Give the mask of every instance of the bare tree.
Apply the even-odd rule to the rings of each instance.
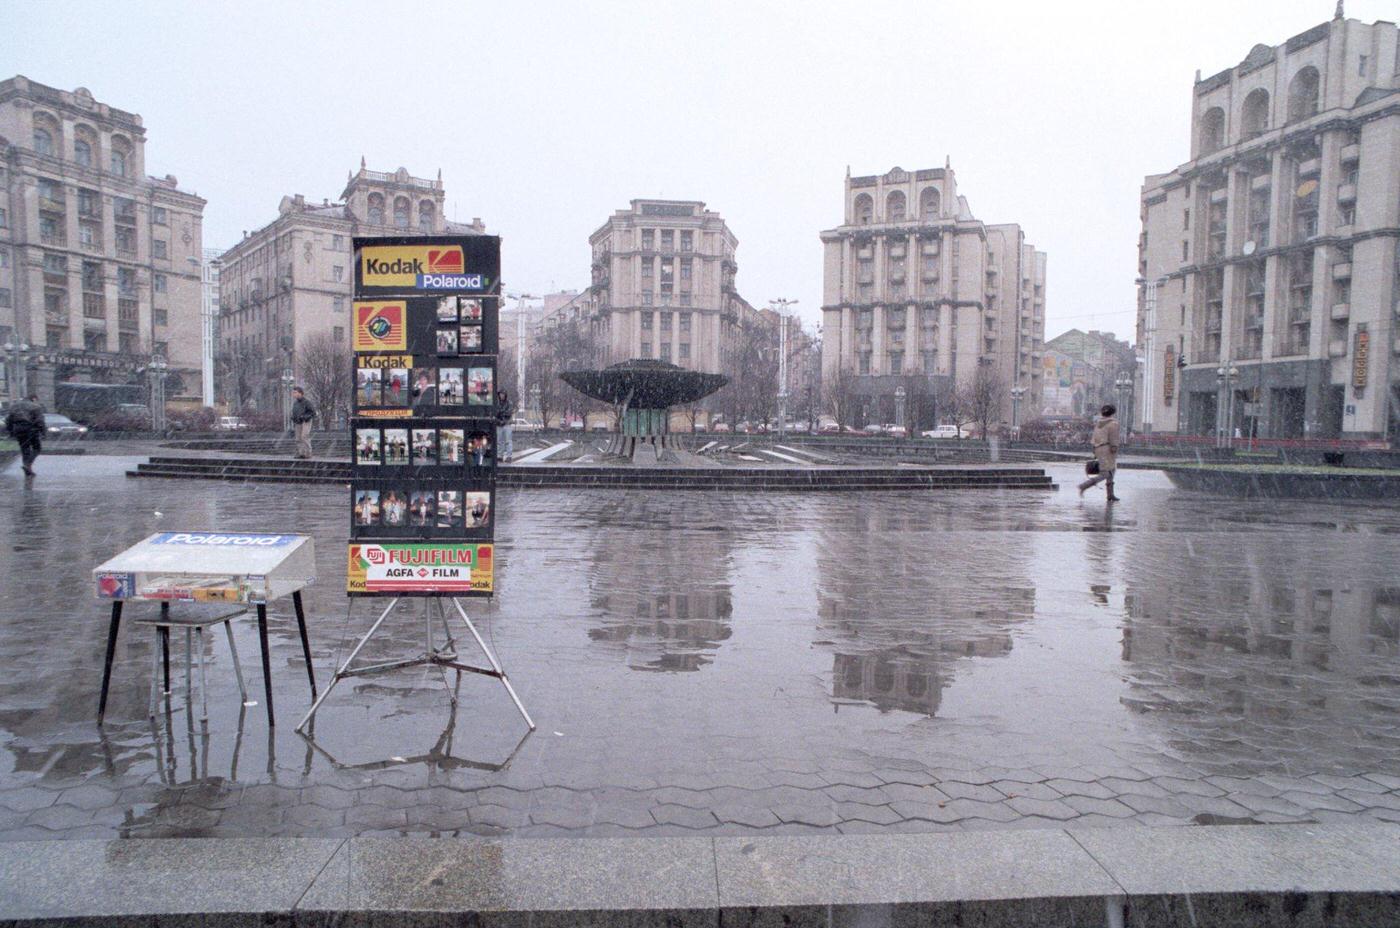
[[[553,346],[547,341],[541,340],[533,345],[526,359],[525,374],[525,386],[530,395],[537,399],[542,428],[548,428],[551,411],[556,410],[561,383],[558,378],[558,359],[553,350]],[[524,398],[517,398],[517,409],[524,402]]]
[[[333,428],[342,410],[348,413],[349,401],[354,380],[353,356],[346,346],[337,342],[327,333],[318,333],[303,340],[296,357],[297,378],[318,412],[323,429]]]
[[[822,383],[825,407],[835,419],[839,427],[846,427],[852,423],[855,410],[858,400],[855,393],[855,375],[848,369],[841,369],[833,377],[824,379]]]
[[[231,411],[242,411],[253,395],[255,378],[260,379],[264,361],[250,345],[239,345],[236,341],[225,342],[215,359],[217,375],[221,392]]]
[[[727,371],[723,371],[729,378],[729,383],[717,397],[723,397],[718,401],[728,408],[735,428],[741,420],[768,422],[776,414],[778,363],[778,338],[776,328],[755,320],[746,320],[737,325]]]
[[[968,418],[979,425],[982,439],[988,438],[991,424],[998,419],[1004,406],[1006,390],[1004,381],[990,364],[980,364],[977,369],[972,381],[966,388],[966,401]]]

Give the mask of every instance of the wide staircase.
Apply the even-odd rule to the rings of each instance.
[[[864,466],[802,467],[647,467],[568,465],[503,465],[497,468],[497,484],[507,488],[632,488],[702,490],[732,489],[788,491],[1012,489],[1021,490],[1054,490],[1052,479],[1040,468],[989,465],[933,468]],[[354,477],[350,461],[320,460],[301,461],[280,458],[212,455],[204,456],[154,456],[126,474],[135,478],[212,479],[260,483],[315,484],[346,484]]]

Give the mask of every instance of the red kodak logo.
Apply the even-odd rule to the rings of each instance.
[[[428,249],[428,273],[462,273],[464,269],[464,260],[461,248],[456,247],[441,249]]]

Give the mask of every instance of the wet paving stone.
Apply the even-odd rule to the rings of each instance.
[[[336,488],[126,480],[127,459],[99,455],[46,459],[42,477],[26,488],[13,470],[0,474],[0,568],[10,577],[26,563],[46,563],[26,601],[0,598],[0,840],[88,835],[649,834],[829,833],[1240,821],[1400,820],[1400,677],[1393,669],[1400,656],[1400,506],[1230,500],[1179,493],[1153,472],[1125,473],[1117,507],[1073,493],[1073,469],[1054,469],[1060,492],[686,495],[684,507],[664,492],[502,491],[499,501],[497,598],[467,603],[540,727],[529,736],[502,689],[486,677],[446,681],[460,696],[453,715],[439,675],[410,671],[347,680],[322,709],[309,739],[291,730],[310,702],[295,624],[285,602],[271,606],[272,673],[279,724],[269,733],[261,705],[240,707],[225,640],[209,640],[209,724],[190,720],[179,691],[154,723],[144,718],[152,642],[126,628],[119,637],[106,725],[93,720],[108,612],[90,596],[90,567],[151,532],[176,528],[308,532],[316,538],[318,583],[306,594],[315,667],[321,684],[374,616],[344,598],[344,498]],[[423,615],[409,611],[366,651],[365,659],[388,660],[422,647]],[[254,702],[261,702],[256,624],[240,618],[232,626]],[[61,620],[73,647],[54,650],[51,626]]]

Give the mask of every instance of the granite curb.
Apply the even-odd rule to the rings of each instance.
[[[148,928],[283,926],[415,928],[444,925],[743,926],[1059,925],[1362,925],[1400,922],[1400,826],[1345,824],[1020,831],[815,837],[566,839],[288,838],[83,840],[0,843],[0,927],[137,926]]]

